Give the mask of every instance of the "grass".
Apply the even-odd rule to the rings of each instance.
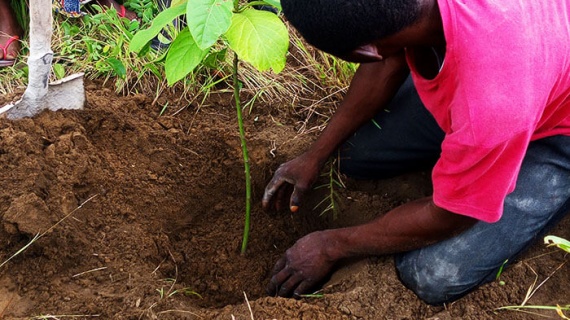
[[[138,57],[125,54],[128,44],[133,35],[140,27],[139,21],[130,21],[118,17],[114,8],[104,11],[98,6],[93,5],[94,14],[88,15],[80,19],[68,19],[56,14],[54,17],[52,43],[52,50],[54,54],[52,81],[79,72],[85,72],[89,79],[102,79],[106,81],[113,80],[118,91],[128,91],[132,85],[137,83],[137,79],[149,75],[160,76],[158,65],[149,62],[158,59],[158,53],[154,54],[150,53],[145,57]],[[24,87],[27,81],[27,67],[25,57],[28,53],[28,40],[26,35],[22,41],[22,54],[13,68],[0,68],[0,93],[4,94],[13,92],[17,88]],[[19,20],[21,20],[24,13],[18,13]]]
[[[174,289],[175,283],[176,285],[176,280],[174,279],[164,279],[165,282],[170,284],[169,289],[165,291],[165,287],[161,287],[160,289],[155,290],[159,293],[160,299],[171,297],[178,294],[182,294],[186,296],[195,296],[201,299],[203,299],[202,295],[201,295],[195,291],[188,287],[186,287],[178,289]]]
[[[527,305],[532,296],[548,281],[549,281],[554,274],[558,272],[566,265],[566,261],[565,261],[552,271],[542,282],[538,283],[538,274],[530,267],[531,271],[535,274],[535,278],[528,290],[521,304],[520,305],[508,306],[497,308],[497,310],[517,311],[543,317],[547,317],[546,316],[535,311],[539,310],[548,310],[555,311],[561,319],[570,319],[565,313],[566,311],[570,311],[570,304],[566,305],[547,306],[541,305]],[[545,236],[544,241],[547,246],[555,246],[568,253],[570,253],[570,243],[568,240],[558,237],[549,235],[551,236]],[[497,273],[497,280],[501,274]],[[501,272],[503,267],[504,263],[500,271]]]
[[[84,72],[87,79],[100,81],[111,86],[120,94],[142,93],[154,97],[154,104],[158,103],[159,97],[165,94],[180,96],[180,102],[176,107],[160,105],[164,115],[174,116],[192,104],[199,107],[206,102],[212,92],[233,92],[231,81],[232,54],[220,46],[212,52],[205,63],[201,65],[190,75],[172,87],[167,86],[164,71],[165,51],[145,50],[138,56],[127,53],[129,41],[137,31],[147,27],[151,17],[157,10],[156,0],[129,0],[125,4],[141,15],[141,22],[133,22],[118,17],[114,9],[103,11],[98,5],[92,5],[92,13],[80,19],[68,19],[58,14],[54,15],[54,32],[52,40],[52,49],[54,53],[53,73],[50,80],[53,81],[78,72]],[[346,90],[356,66],[307,47],[296,33],[291,31],[291,48],[286,69],[278,75],[268,72],[259,72],[249,65],[240,63],[240,91],[244,98],[247,113],[255,113],[254,106],[258,102],[275,107],[291,108],[300,119],[298,130],[300,134],[322,130],[335,109],[336,103]],[[28,40],[25,35],[22,40],[22,53],[14,67],[0,69],[0,94],[8,94],[23,91],[27,82],[26,56],[28,52]],[[13,0],[19,20],[24,22],[28,19],[23,0]]]
[[[339,169],[338,170],[339,161],[338,157],[329,159],[329,160],[325,166],[326,170],[320,175],[326,179],[325,183],[315,187],[315,190],[322,189],[326,189],[326,194],[324,197],[313,209],[314,210],[321,208],[320,216],[329,213],[333,215],[333,219],[337,218],[340,211],[340,205],[341,199],[338,194],[337,189],[346,188],[342,180]]]
[[[54,229],[64,221],[73,215],[76,211],[80,209],[86,204],[98,196],[98,193],[90,197],[69,213],[49,228],[43,232],[37,234],[24,246],[0,264],[0,268],[1,268],[14,258],[22,253],[34,243],[41,238]]]
[[[341,100],[347,90],[353,75],[357,68],[357,64],[345,62],[333,56],[317,50],[307,45],[301,37],[294,30],[290,32],[291,42],[290,55],[287,67],[295,71],[290,75],[297,78],[290,81],[300,83],[306,91],[296,97],[300,100],[296,102],[296,113],[302,116],[304,119],[299,125],[298,133],[312,133],[322,131],[326,125],[336,109],[337,101]],[[316,99],[310,99],[313,97],[319,97]]]
[[[506,259],[503,263],[499,269],[495,278],[496,281],[499,281],[499,285],[505,285],[505,282],[503,280],[499,280],[503,272],[505,267],[509,260],[510,259]]]

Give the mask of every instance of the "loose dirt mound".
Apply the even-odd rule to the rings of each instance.
[[[65,317],[115,319],[343,319],[528,319],[531,315],[510,311],[495,311],[497,307],[520,304],[530,286],[551,276],[530,300],[529,304],[569,304],[570,286],[568,259],[561,251],[538,244],[500,277],[506,284],[493,283],[446,307],[430,307],[420,301],[398,281],[391,258],[382,257],[344,263],[324,288],[324,297],[297,300],[268,297],[263,292],[273,265],[280,255],[302,235],[317,229],[349,225],[365,221],[403,202],[429,194],[429,177],[422,173],[376,183],[349,183],[349,190],[340,190],[343,201],[341,214],[336,220],[311,208],[324,196],[316,194],[299,214],[266,214],[260,209],[260,199],[265,185],[278,165],[304,148],[314,136],[296,134],[297,116],[284,111],[258,106],[246,121],[251,159],[254,189],[251,238],[247,255],[240,255],[245,192],[241,151],[230,97],[217,96],[218,105],[197,110],[190,107],[173,117],[159,115],[161,110],[143,95],[121,97],[100,85],[88,85],[88,105],[85,111],[45,112],[35,118],[11,122],[0,118],[0,159],[2,187],[0,191],[0,263],[5,261],[39,234],[41,238],[0,268],[0,318],[15,319],[44,315]],[[553,233],[570,239],[570,222],[567,218]],[[11,97],[2,97],[1,106]]]

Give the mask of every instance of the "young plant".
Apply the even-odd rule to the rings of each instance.
[[[327,164],[328,168],[321,176],[326,178],[328,180],[321,185],[314,188],[317,189],[327,189],[327,193],[325,197],[312,209],[315,210],[320,207],[323,208],[320,214],[321,216],[328,212],[332,213],[334,219],[336,219],[340,210],[341,199],[337,192],[338,189],[346,188],[341,178],[339,169],[338,168],[339,162],[339,158],[335,157],[330,159]]]
[[[158,12],[158,8],[157,4],[155,0],[126,0],[122,2],[124,6],[132,11],[137,13],[138,17],[141,19],[143,24],[149,23]]]
[[[277,15],[271,12],[253,9],[255,5],[268,5],[280,10],[280,4],[278,0],[255,1],[242,4],[237,0],[188,0],[184,2],[173,2],[171,7],[157,15],[149,28],[137,33],[131,41],[129,51],[139,53],[147,51],[152,38],[172,26],[172,21],[181,16],[185,16],[187,24],[172,40],[165,58],[165,71],[168,84],[172,85],[185,77],[201,64],[205,63],[214,52],[213,47],[229,47],[234,54],[233,59],[232,81],[244,164],[246,191],[245,224],[241,249],[242,255],[246,250],[249,236],[251,204],[251,182],[248,153],[242,114],[242,105],[240,95],[241,84],[239,80],[239,59],[247,62],[260,71],[272,70],[277,73],[284,69],[289,42],[288,29]]]

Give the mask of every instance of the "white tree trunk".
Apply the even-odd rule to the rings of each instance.
[[[48,93],[48,82],[52,64],[53,54],[51,49],[52,27],[53,16],[52,18],[51,0],[30,0],[30,54],[28,59],[29,75],[28,86],[24,95],[28,97],[32,100],[41,100]]]
[[[30,0],[30,53],[27,64],[29,68],[28,85],[21,100],[12,105],[0,108],[0,113],[6,111],[8,119],[18,119],[26,117],[31,117],[46,109],[54,110],[65,109],[81,109],[85,101],[85,97],[82,74],[73,75],[51,85],[48,83],[52,65],[53,55],[51,48],[51,41],[53,29],[52,5],[51,0]]]

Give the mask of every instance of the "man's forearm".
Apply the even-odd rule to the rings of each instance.
[[[319,162],[324,162],[334,150],[362,125],[374,117],[378,111],[383,109],[392,98],[405,80],[409,72],[405,61],[403,56],[394,56],[381,62],[361,64],[354,76],[346,96],[323,132],[307,152],[319,159]]]
[[[329,244],[329,253],[332,259],[337,260],[350,257],[360,256],[389,254],[417,249],[457,235],[475,224],[478,220],[468,217],[452,213],[436,206],[430,197],[414,201],[398,207],[366,224],[352,227],[324,231]]]

